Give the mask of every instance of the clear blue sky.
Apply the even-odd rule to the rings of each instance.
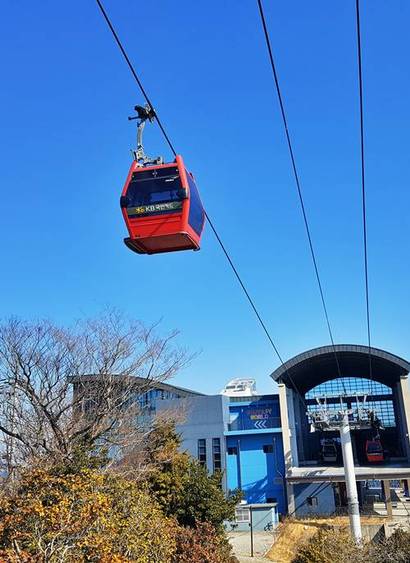
[[[279,364],[253,316],[209,228],[205,229],[201,252],[142,257],[129,252],[121,241],[126,232],[119,207],[119,197],[128,169],[135,136],[134,126],[126,121],[134,105],[143,100],[93,0],[15,2],[8,0],[3,5],[0,26],[2,86],[0,90],[2,212],[0,226],[2,269],[0,280],[1,315],[49,317],[63,324],[113,305],[148,323],[163,317],[163,329],[180,328],[181,342],[201,355],[174,383],[214,393],[231,377],[254,376],[261,392],[273,389],[268,374]],[[255,1],[211,0],[205,2],[154,0],[106,0],[106,7],[178,151],[195,174],[205,204],[264,317],[284,359],[328,341],[310,259]],[[361,230],[357,80],[354,1],[265,1],[272,42],[336,342],[366,343]],[[362,11],[372,330],[373,344],[409,358],[409,183],[410,77],[408,68],[410,4],[403,0],[364,0]],[[171,157],[155,125],[145,133],[149,152]]]

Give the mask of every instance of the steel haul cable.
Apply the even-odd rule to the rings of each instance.
[[[345,395],[346,390],[342,375],[339,361],[336,349],[332,330],[322,284],[319,272],[317,260],[310,229],[301,186],[292,144],[288,127],[287,119],[275,64],[262,3],[262,0],[257,0],[262,25],[275,85],[277,94],[288,147],[294,176],[308,242],[316,279],[328,332],[330,338],[338,374],[342,384]]]
[[[356,20],[357,42],[358,70],[359,96],[360,120],[360,142],[361,164],[361,183],[362,205],[363,235],[364,263],[365,290],[366,308],[367,332],[368,351],[369,363],[369,378],[371,382],[371,393],[373,377],[372,368],[371,343],[370,312],[369,297],[368,262],[367,227],[366,196],[365,181],[365,162],[364,139],[364,123],[363,100],[362,60],[361,53],[360,9],[359,0],[356,0]]]
[[[206,210],[205,215],[212,230],[232,270],[256,316],[258,321],[261,326],[282,366],[284,366],[284,362],[253,300],[229,254]],[[150,108],[154,110],[156,120],[174,156],[177,154],[157,114],[151,101],[138,76],[110,20],[101,0],[95,0],[118,46],[130,70]],[[295,391],[299,396],[304,404],[306,405],[303,395],[299,391],[290,374],[288,373],[289,380]]]

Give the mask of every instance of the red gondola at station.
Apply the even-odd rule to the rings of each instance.
[[[366,447],[365,445],[366,455],[367,461],[371,463],[375,463],[384,461],[384,450],[381,441],[379,437],[374,438],[366,441]]]
[[[146,120],[153,121],[156,113],[148,106],[135,106],[138,116],[130,119],[139,119],[138,127],[137,150],[133,151],[135,159],[130,168],[121,196],[120,204],[129,235],[124,241],[128,248],[140,254],[151,254],[184,250],[198,250],[205,219],[205,214],[193,175],[186,169],[182,157],[177,155],[174,162],[164,164],[161,157],[151,159],[145,155],[142,143],[142,133]]]

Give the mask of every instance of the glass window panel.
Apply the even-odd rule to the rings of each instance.
[[[178,168],[171,168],[157,169],[153,170],[147,169],[146,171],[134,173],[131,181],[128,187],[126,195],[128,199],[128,203],[127,207],[135,207],[164,202],[181,201],[181,181],[179,175]]]
[[[235,518],[236,522],[249,522],[250,520],[250,512],[249,508],[245,507],[237,507],[235,510]]]
[[[391,395],[392,391],[389,387],[376,381],[358,377],[345,377],[330,380],[320,384],[309,391],[306,395],[307,399],[325,395],[329,396],[334,395],[345,394],[345,393],[354,395],[357,393],[362,393],[370,395]]]
[[[221,451],[220,438],[213,438],[212,443],[213,465],[213,470],[214,472],[220,470],[221,470]]]
[[[206,440],[204,439],[198,439],[198,458],[200,465],[206,467]]]

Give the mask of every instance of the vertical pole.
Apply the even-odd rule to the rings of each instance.
[[[255,556],[254,555],[253,533],[253,516],[252,505],[250,505],[250,531],[251,549],[251,557]]]
[[[296,433],[294,429],[295,423],[295,418],[293,406],[293,392],[287,389],[284,383],[278,384],[279,390],[279,396],[280,412],[282,432],[282,440],[285,464],[284,480],[284,484],[286,488],[286,492],[287,512],[291,514],[295,513],[296,509],[293,485],[286,481],[286,476],[290,471],[293,464],[298,465],[298,460],[296,459],[297,453]],[[291,413],[292,433],[289,424],[288,408]]]
[[[281,479],[283,495],[283,507],[285,512],[284,512],[286,515],[286,507],[288,507],[287,488],[286,484],[286,480],[284,474],[280,472],[278,468],[278,464],[277,447],[276,436],[273,436],[274,451],[275,459],[275,470],[276,474],[278,474]],[[278,509],[278,514],[279,512],[279,507]],[[282,514],[281,511],[280,514]]]
[[[349,422],[347,412],[343,417],[343,421],[340,427],[340,434],[346,484],[347,493],[348,509],[351,531],[354,541],[359,544],[362,539],[360,517],[355,474],[352,447],[351,436]]]
[[[401,376],[399,385],[398,390],[399,400],[402,412],[400,413],[400,417],[405,431],[402,438],[408,459],[410,462],[410,394],[409,381],[408,376]]]
[[[390,480],[383,480],[383,486],[386,511],[388,519],[392,519],[393,515],[392,507],[391,494]]]

